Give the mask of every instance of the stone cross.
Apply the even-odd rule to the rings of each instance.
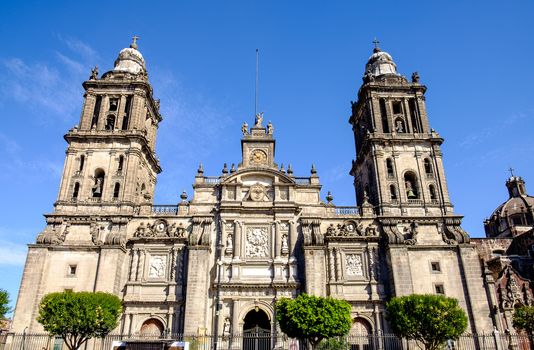
[[[377,40],[376,36],[373,41],[373,42],[375,46],[375,48],[378,48],[378,44],[381,43]]]

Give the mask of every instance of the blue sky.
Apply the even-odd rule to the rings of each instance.
[[[428,86],[427,105],[430,123],[444,138],[444,160],[449,189],[456,212],[465,215],[464,226],[475,238],[483,236],[482,222],[507,196],[504,185],[510,165],[527,181],[527,190],[534,194],[534,99],[532,58],[534,54],[533,2],[529,1],[365,1],[192,1],[188,2],[106,1],[77,2],[3,1],[0,5],[0,119],[0,182],[2,186],[0,233],[0,286],[16,297],[28,244],[44,227],[43,213],[52,211],[58,189],[66,145],[62,135],[78,122],[83,96],[81,83],[88,78],[91,66],[98,65],[101,73],[111,69],[119,50],[129,45],[133,34],[140,36],[139,47],[146,60],[149,74],[165,118],[160,126],[157,149],[164,170],[158,179],[156,203],[177,203],[182,189],[191,194],[191,185],[199,162],[203,163],[207,175],[219,175],[224,162],[240,162],[240,127],[243,121],[253,122],[255,49],[260,48],[260,109],[275,126],[278,163],[292,163],[296,175],[308,176],[311,164],[315,162],[323,187],[323,198],[330,189],[337,205],[354,205],[354,192],[348,171],[355,151],[349,123],[350,101],[355,99],[374,36],[380,40],[382,49],[391,54],[403,76],[418,70],[422,82]]]

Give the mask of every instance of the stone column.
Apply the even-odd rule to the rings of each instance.
[[[281,254],[281,240],[280,225],[280,221],[276,221],[274,222],[275,236],[274,234],[275,240],[275,253],[274,255],[276,259],[279,259]]]
[[[93,114],[94,109],[96,101],[96,96],[92,93],[86,93],[85,96],[85,102],[82,111],[82,116],[81,121],[79,127],[80,130],[89,130],[91,125]]]
[[[97,130],[104,130],[107,117],[107,113],[102,113],[103,111],[107,111],[109,108],[109,96],[105,95],[102,99],[98,122],[97,125]]]
[[[333,249],[329,249],[328,253],[329,267],[329,281],[331,281],[332,282],[335,278],[335,262],[334,251]]]
[[[296,222],[292,220],[293,221],[289,221],[289,241],[290,257],[295,257],[297,238],[298,240],[298,235]]]
[[[340,281],[343,280],[344,276],[342,269],[342,266],[341,261],[342,257],[341,253],[339,249],[335,249],[334,251],[336,259],[336,280]]]
[[[145,250],[139,250],[138,253],[139,253],[139,257],[137,266],[136,277],[136,281],[139,281],[143,279],[144,269],[146,254]]]
[[[136,279],[137,268],[139,257],[139,249],[135,248],[137,249],[132,249],[132,256],[130,264],[130,273],[129,280],[131,281],[135,281]]]
[[[243,228],[243,223],[240,221],[235,221],[234,228],[235,233],[234,236],[234,257],[235,261],[240,259],[241,249],[242,234]]]
[[[195,271],[198,273],[189,273],[188,278],[185,307],[184,334],[196,334],[199,328],[208,328],[207,313],[210,301],[208,295],[210,268],[209,264],[210,250],[210,246],[189,246],[188,271]]]
[[[122,130],[122,126],[124,119],[124,118],[128,112],[128,111],[125,110],[127,99],[127,95],[121,95],[119,106],[118,115],[118,119],[116,125],[116,129],[118,130]]]

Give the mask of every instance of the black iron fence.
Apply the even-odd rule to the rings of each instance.
[[[186,335],[182,334],[154,335],[129,335],[111,334],[103,338],[91,339],[78,350],[272,350],[306,350],[312,348],[306,341],[289,338],[281,333],[275,335],[268,333],[249,333],[247,334],[229,334],[216,337],[209,335]],[[318,345],[318,350],[408,350],[425,349],[422,345],[414,341],[408,341],[390,334],[381,334],[377,335],[350,335],[343,337],[324,340]],[[488,334],[462,335],[458,340],[450,340],[444,346],[444,350],[534,350],[533,342],[528,336],[519,334],[502,334],[496,331]],[[47,334],[25,334],[5,333],[0,335],[0,350],[69,350],[60,337],[51,337]],[[187,349],[183,348],[187,342]]]

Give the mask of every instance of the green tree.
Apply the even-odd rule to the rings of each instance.
[[[45,295],[39,304],[39,313],[37,320],[50,335],[61,336],[67,346],[71,350],[76,350],[89,339],[95,337],[103,337],[117,327],[122,310],[121,300],[116,296],[112,294],[100,292],[58,292]]]
[[[329,297],[325,298],[301,294],[295,299],[281,298],[276,305],[277,317],[281,330],[290,337],[308,340],[314,349],[320,343],[322,339],[327,338],[346,335],[350,329],[352,322],[350,315],[351,308],[350,304],[343,300],[339,300]]]
[[[398,336],[418,341],[424,345],[426,350],[434,350],[442,348],[448,339],[457,339],[465,330],[467,326],[467,318],[465,312],[458,304],[456,299],[438,295],[420,295],[414,294],[408,296],[392,298],[386,305],[387,311],[386,319],[388,320],[393,332]]]
[[[516,309],[513,316],[513,326],[517,329],[526,331],[530,338],[533,339],[534,337],[534,306],[523,306]]]
[[[0,289],[0,320],[4,320],[6,318],[6,314],[10,312],[12,310],[9,306],[10,300],[9,295],[7,291],[3,289]]]

